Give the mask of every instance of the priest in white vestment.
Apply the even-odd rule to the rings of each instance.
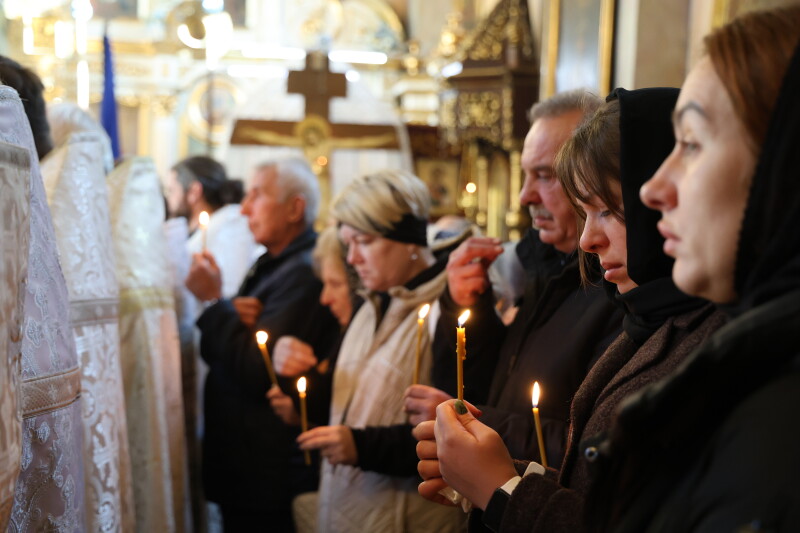
[[[116,278],[105,177],[113,162],[109,139],[102,127],[87,113],[74,104],[63,103],[51,107],[47,110],[55,147],[42,161],[41,166],[56,231],[56,237],[70,298],[70,318],[81,367],[87,531],[98,532],[133,531],[133,501],[127,428],[120,362],[119,323],[119,290]]]
[[[30,153],[25,148],[0,142],[0,246],[0,531],[5,531],[9,521],[13,502],[17,476],[19,472],[22,445],[18,366],[22,328],[24,293],[23,283],[27,272],[28,254],[19,252],[28,249],[30,235],[29,224],[30,198]],[[0,105],[0,113],[9,108]],[[8,137],[0,132],[0,137]],[[0,128],[9,125],[4,123]]]
[[[120,295],[120,321],[121,355],[128,424],[130,451],[133,475],[137,530],[144,532],[167,532],[191,530],[187,515],[184,419],[181,391],[181,367],[177,326],[163,229],[164,203],[156,170],[151,159],[139,157],[126,160],[108,175],[110,209]]]
[[[58,259],[53,226],[39,167],[34,139],[21,101],[15,90],[4,86],[0,90],[0,141],[25,146],[31,155],[30,190],[30,235],[27,283],[25,287],[24,320],[22,342],[20,397],[23,422],[21,467],[16,486],[14,503],[8,530],[15,533],[48,531],[81,532],[86,531],[84,507],[83,443],[80,389],[80,369],[68,318],[68,293]],[[27,100],[38,95],[26,95]]]

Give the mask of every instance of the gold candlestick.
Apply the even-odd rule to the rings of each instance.
[[[270,357],[266,344],[268,339],[268,334],[264,331],[258,331],[256,334],[256,339],[266,366],[272,385],[278,385],[278,381]]]
[[[306,432],[308,429],[306,401],[306,387],[307,383],[305,377],[300,377],[297,382],[297,389],[299,394],[300,404],[301,428],[302,432]],[[308,450],[304,450],[304,455],[305,463],[307,466],[311,465],[310,455]]]
[[[430,304],[425,303],[420,309],[418,313],[418,321],[415,365],[413,379],[413,384],[418,384],[419,380],[421,361],[421,343],[424,326],[425,317],[426,317],[430,310]]]
[[[540,393],[538,381],[534,383],[532,393],[532,408],[535,424],[536,431],[542,466],[547,467],[546,451],[545,450],[544,443],[538,406]]]
[[[466,310],[458,318],[456,353],[457,365],[457,391],[458,399],[463,401],[463,362],[466,358],[465,339],[465,329],[464,325],[470,314],[470,310]]]
[[[202,252],[205,253],[207,249],[207,229],[209,222],[209,215],[207,211],[202,211],[199,215],[198,219],[198,223],[201,231]]]

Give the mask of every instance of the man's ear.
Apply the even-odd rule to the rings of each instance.
[[[306,204],[306,200],[304,196],[299,194],[293,196],[287,200],[288,210],[288,217],[289,222],[294,223],[304,222]]]

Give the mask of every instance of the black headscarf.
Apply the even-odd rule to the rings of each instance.
[[[615,285],[605,282],[606,288],[624,305],[626,313],[623,325],[626,332],[638,344],[643,344],[668,318],[705,305],[703,300],[687,296],[678,290],[671,278],[673,260],[663,252],[664,239],[655,227],[661,214],[646,207],[640,200],[639,191],[642,185],[652,177],[671,151],[675,142],[671,117],[680,90],[672,88],[652,88],[629,91],[618,87],[608,96],[607,101],[618,99],[620,108],[620,178],[627,236],[627,274],[639,287],[620,295]]]
[[[800,46],[798,46],[791,61],[777,100],[753,179],[743,222],[737,254],[735,274],[735,287],[738,297],[737,303],[727,308],[732,314],[737,315],[800,286],[800,151],[798,144],[800,133]]]
[[[642,531],[667,498],[687,498],[691,494],[675,490],[677,483],[687,475],[687,465],[695,461],[719,426],[741,402],[798,363],[798,338],[800,330],[797,295],[800,287],[800,154],[798,143],[800,137],[800,49],[798,45],[785,75],[755,171],[740,233],[734,283],[739,299],[727,309],[737,317],[689,356],[670,378],[644,388],[628,398],[620,408],[608,440],[599,446],[605,458],[598,462],[599,470],[587,506],[593,530],[607,530],[610,523],[617,522],[617,531]]]

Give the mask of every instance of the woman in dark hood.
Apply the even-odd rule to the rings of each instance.
[[[584,254],[596,254],[604,271],[604,282],[609,293],[625,311],[624,331],[600,358],[577,391],[572,403],[566,455],[559,472],[534,464],[516,469],[525,476],[519,479],[504,449],[490,445],[496,440],[485,427],[473,420],[467,427],[484,456],[502,457],[505,452],[506,463],[495,469],[491,463],[471,460],[469,472],[454,472],[452,465],[464,459],[447,456],[463,454],[461,438],[468,432],[456,433],[456,440],[450,442],[446,435],[455,433],[447,426],[447,413],[441,421],[443,439],[437,442],[442,469],[446,480],[484,510],[482,522],[495,531],[580,531],[583,499],[589,487],[591,462],[597,454],[596,445],[609,427],[616,407],[627,395],[669,374],[684,358],[724,322],[724,317],[709,302],[685,295],[677,289],[671,279],[672,260],[661,250],[664,240],[657,231],[658,216],[641,203],[638,189],[655,171],[674,145],[669,117],[678,95],[678,89],[646,89],[635,91],[617,89],[591,118],[581,125],[562,148],[556,160],[556,173],[584,225],[580,245]],[[470,415],[449,418],[457,425],[468,424]],[[471,519],[473,529],[478,529],[478,512]],[[445,404],[438,409],[446,412],[451,409]]]
[[[674,374],[627,399],[614,422],[609,438],[599,445],[598,474],[588,509],[588,522],[595,530],[624,532],[723,531],[800,531],[800,456],[797,452],[800,428],[796,422],[800,403],[800,122],[800,6],[750,14],[724,26],[706,38],[707,54],[688,75],[674,111],[675,149],[640,194],[647,205],[662,212],[658,227],[666,239],[664,250],[675,259],[672,278],[680,290],[721,304],[732,320],[686,359]]]

